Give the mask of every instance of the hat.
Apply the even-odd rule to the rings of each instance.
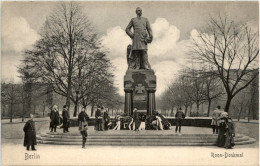
[[[226,117],[227,118],[228,117],[228,113],[227,112],[223,112],[222,114],[221,112],[221,117]]]
[[[141,11],[143,10],[139,7],[138,8],[137,6],[136,11],[138,10],[142,10]]]
[[[58,106],[57,105],[53,105],[52,110],[58,110]]]

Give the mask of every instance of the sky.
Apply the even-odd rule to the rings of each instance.
[[[152,27],[154,38],[153,42],[148,47],[148,58],[152,68],[157,76],[157,88],[156,95],[161,95],[166,88],[168,84],[175,78],[178,71],[191,64],[186,60],[189,56],[188,45],[198,30],[206,26],[206,23],[210,16],[215,17],[219,15],[226,15],[231,19],[237,22],[249,23],[253,29],[258,29],[259,19],[258,2],[197,2],[182,2],[178,1],[174,2],[81,2],[80,3],[84,12],[92,22],[100,36],[102,43],[109,51],[108,56],[114,66],[115,84],[122,96],[124,94],[123,87],[123,78],[127,69],[126,54],[127,45],[131,43],[131,39],[125,34],[125,29],[131,18],[136,17],[135,11],[136,7],[141,7],[143,11],[143,17],[147,17]],[[40,38],[39,33],[44,22],[51,12],[60,2],[2,2],[1,7],[1,77],[2,81],[9,81],[20,82],[19,74],[17,72],[17,67],[20,63],[25,49],[31,48],[32,44]]]

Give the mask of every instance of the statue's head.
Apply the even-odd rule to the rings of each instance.
[[[137,7],[136,10],[136,14],[139,16],[143,15],[142,14],[142,9],[139,7]]]

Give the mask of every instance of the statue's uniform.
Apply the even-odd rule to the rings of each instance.
[[[135,64],[131,63],[130,68],[138,69],[141,68],[150,69],[150,65],[148,61],[147,48],[147,40],[149,40],[148,36],[149,34],[149,37],[152,37],[152,30],[150,26],[150,24],[147,18],[141,17],[135,17],[137,18],[132,18],[131,20],[126,28],[126,32],[130,37],[133,41],[132,47],[133,55],[132,62],[136,62],[134,63]],[[134,31],[134,33],[131,32],[131,28],[133,27]]]

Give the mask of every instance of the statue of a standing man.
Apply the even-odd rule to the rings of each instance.
[[[147,48],[147,44],[152,42],[153,37],[152,32],[152,28],[151,30],[150,24],[147,18],[141,17],[142,15],[142,9],[138,6],[136,10],[137,17],[131,19],[131,20],[125,30],[128,35],[132,40],[133,41],[130,59],[129,66],[130,69],[149,69],[151,68],[149,63],[148,60]],[[132,27],[133,27],[134,33],[130,32]]]

